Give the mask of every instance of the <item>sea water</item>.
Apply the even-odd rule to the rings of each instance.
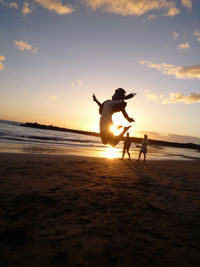
[[[74,133],[60,131],[41,129],[26,127],[21,126],[20,122],[0,120],[0,152],[5,153],[5,152],[14,153],[36,153],[43,154],[74,155],[111,158],[120,158],[122,153],[123,142],[121,142],[114,148],[102,144],[100,138],[92,136]],[[166,159],[174,159],[178,160],[200,158],[200,152],[196,150],[192,149],[179,148],[154,145],[153,147],[150,143],[148,147],[147,159],[159,160]],[[130,149],[131,157],[133,159],[137,159],[139,150],[133,142]]]

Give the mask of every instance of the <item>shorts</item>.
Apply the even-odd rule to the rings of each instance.
[[[143,153],[147,153],[147,148],[143,147],[141,149],[142,154]]]

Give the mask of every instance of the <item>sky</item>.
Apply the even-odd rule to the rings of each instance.
[[[98,107],[92,100],[93,92],[101,102],[111,98],[115,90],[120,87],[124,88],[127,93],[138,93],[135,97],[127,101],[127,113],[135,120],[130,131],[131,136],[140,136],[146,132],[152,138],[173,140],[190,136],[200,138],[200,125],[199,121],[200,107],[200,0],[71,0],[32,0],[20,1],[0,0],[0,119],[11,120],[23,122],[34,122],[90,131],[99,131],[99,120]],[[130,125],[120,113],[116,113],[113,119],[115,124]]]

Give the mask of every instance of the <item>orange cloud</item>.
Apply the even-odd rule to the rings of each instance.
[[[146,89],[145,94],[150,100],[157,102],[162,102],[162,104],[174,104],[179,103],[190,104],[200,102],[200,94],[195,93],[191,93],[188,95],[184,95],[180,93],[175,93],[171,92],[168,97],[164,97],[164,96],[165,95],[161,94],[160,95],[152,93],[147,90]]]
[[[26,15],[32,12],[32,11],[28,2],[25,1],[23,4],[22,11],[23,14]]]
[[[15,2],[10,2],[9,5],[10,8],[13,8],[17,9],[18,8],[18,4]]]
[[[48,98],[52,100],[56,100],[57,98],[57,96],[51,95],[49,95]]]
[[[18,49],[23,51],[25,50],[32,51],[32,52],[37,54],[38,53],[38,49],[37,48],[33,48],[32,45],[29,44],[23,41],[16,41],[15,39],[14,44],[17,48]]]
[[[44,99],[44,98],[47,99],[47,98],[51,100],[56,100],[57,98],[57,96],[53,95],[47,95],[49,96],[42,94],[39,96]]]
[[[200,94],[194,93],[190,93],[190,94],[186,96],[180,93],[170,93],[168,98],[163,98],[163,104],[170,104],[181,103],[181,102],[186,104],[197,103],[195,102],[200,102]]]
[[[127,15],[135,15],[139,16],[153,10],[158,10],[165,9],[169,11],[164,15],[170,16],[174,16],[178,14],[180,12],[176,7],[175,1],[171,0],[172,1],[166,0],[161,1],[159,0],[139,0],[141,1],[135,0],[81,0],[82,2],[94,10],[96,10],[102,8],[103,11],[110,13],[115,13],[126,16]]]
[[[179,14],[181,12],[176,8],[175,4],[171,7],[170,7],[168,12],[163,15],[173,17]]]
[[[5,68],[2,62],[0,62],[0,70],[4,70]],[[0,54],[0,61],[4,61],[5,59],[5,57],[4,56]]]
[[[184,67],[172,65],[173,64],[168,64],[164,63],[158,64],[151,62],[146,61],[144,60],[140,60],[139,63],[148,66],[149,68],[153,68],[163,73],[163,74],[172,75],[176,77],[178,79],[200,79],[200,65],[188,66]]]
[[[4,65],[0,62],[0,70],[4,70],[5,69]]]
[[[145,95],[150,99],[156,102],[160,101],[159,100],[159,95],[152,93],[147,90],[145,90]]]
[[[192,1],[190,0],[181,0],[182,5],[187,8],[190,9],[192,8]]]
[[[148,17],[143,20],[143,21],[147,21],[152,19],[156,19],[158,17],[154,14],[151,14],[147,16]]]
[[[197,39],[198,42],[200,42],[200,30],[197,30],[193,32],[193,34]]]
[[[172,36],[175,41],[178,37],[178,33],[177,32],[173,32]]]
[[[64,5],[59,1],[61,0],[34,0],[34,2],[42,6],[42,7],[52,11],[54,11],[59,14],[62,15],[64,15],[72,13],[75,10],[71,8],[71,5]]]
[[[0,61],[4,61],[5,59],[5,57],[4,56],[0,54]]]
[[[179,47],[176,47],[180,50],[188,50],[190,48],[190,44],[188,43],[183,43],[177,46]]]
[[[23,41],[16,41],[15,39],[14,43],[16,47],[20,50],[31,50],[32,49],[32,45],[29,44]]]

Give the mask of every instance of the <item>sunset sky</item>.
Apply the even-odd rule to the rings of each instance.
[[[127,101],[127,113],[136,120],[130,132],[132,136],[139,136],[144,132],[149,133],[151,137],[156,137],[156,133],[164,135],[170,134],[188,136],[200,137],[200,125],[199,121],[200,109],[200,0],[194,0],[61,0],[42,0],[12,1],[0,0],[0,119],[13,120],[23,122],[29,121],[91,131],[98,131],[99,116],[97,106],[92,100],[93,92],[101,102],[110,98],[116,88],[121,87],[125,89],[127,93],[136,92],[137,96]],[[127,125],[121,114],[115,117],[115,123]]]

